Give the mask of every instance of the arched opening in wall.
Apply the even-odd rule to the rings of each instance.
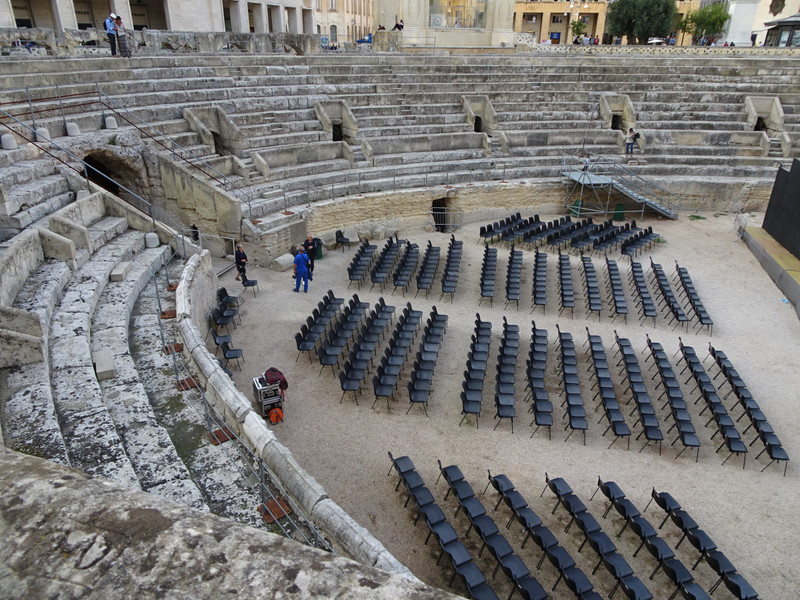
[[[483,132],[482,125],[482,118],[476,114],[474,122],[474,132],[479,133]]]
[[[433,219],[435,230],[438,232],[447,232],[449,227],[449,221],[447,209],[448,207],[448,198],[440,198],[432,200],[431,213]]]
[[[337,142],[343,140],[343,136],[342,123],[341,121],[332,121],[332,141]]]
[[[114,177],[111,173],[106,164],[92,156],[87,156],[83,159],[87,166],[88,179],[115,195],[119,194],[120,188]]]
[[[613,114],[611,121],[611,130],[618,130],[622,131],[624,128],[622,122],[622,115],[617,114]]]
[[[133,168],[123,158],[111,155],[103,151],[96,151],[86,155],[83,159],[87,166],[87,171],[89,179],[104,189],[137,207],[142,208],[141,203],[135,196],[152,201],[151,195],[146,188],[146,175]]]
[[[762,117],[758,117],[754,126],[754,131],[767,131],[767,127]]]

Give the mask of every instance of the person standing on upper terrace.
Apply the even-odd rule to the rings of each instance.
[[[634,128],[629,128],[627,135],[625,137],[625,152],[626,156],[631,155],[632,157],[633,153],[635,144],[639,136],[639,134],[632,129]]]
[[[404,27],[404,21],[401,19],[398,24],[397,22],[393,28],[393,30],[395,30],[402,31]]]
[[[131,58],[131,53],[128,41],[128,33],[126,28],[123,24],[121,16],[117,16],[115,21],[114,28],[119,46],[119,50],[120,56]]]
[[[104,25],[110,45],[111,49],[111,55],[116,58],[117,55],[117,37],[115,27],[114,29],[116,17],[115,13],[110,13],[109,17],[104,21]]]

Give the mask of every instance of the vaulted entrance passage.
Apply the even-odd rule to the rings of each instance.
[[[475,116],[474,125],[474,132],[479,133],[483,132],[482,131],[483,122],[481,117],[477,115]]]
[[[446,198],[441,198],[439,199],[433,199],[431,207],[431,214],[433,218],[434,225],[436,232],[448,232],[449,222],[447,211],[448,199]]]
[[[622,115],[618,114],[613,114],[611,120],[611,130],[624,130],[622,122]]]
[[[120,187],[114,180],[112,175],[106,164],[90,155],[84,158],[87,168],[88,179],[115,195],[119,194]]]

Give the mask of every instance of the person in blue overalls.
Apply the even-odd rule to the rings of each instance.
[[[310,265],[310,261],[302,245],[297,246],[297,253],[293,262],[293,269],[295,276],[295,285],[294,292],[299,292],[300,283],[302,278],[304,285],[304,292],[307,293],[308,289],[308,278]]]

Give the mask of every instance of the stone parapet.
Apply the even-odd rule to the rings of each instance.
[[[296,460],[290,451],[278,441],[261,416],[254,411],[250,401],[224,372],[202,341],[201,331],[206,331],[206,306],[216,294],[217,281],[208,251],[190,258],[183,270],[176,295],[176,312],[186,355],[200,373],[201,382],[205,385],[206,398],[217,412],[221,414],[227,426],[259,456],[276,475],[288,492],[339,549],[362,564],[380,567],[407,579],[416,581],[412,574],[387,551],[380,542],[328,497],[324,489]],[[196,319],[200,319],[202,330],[196,325]]]

